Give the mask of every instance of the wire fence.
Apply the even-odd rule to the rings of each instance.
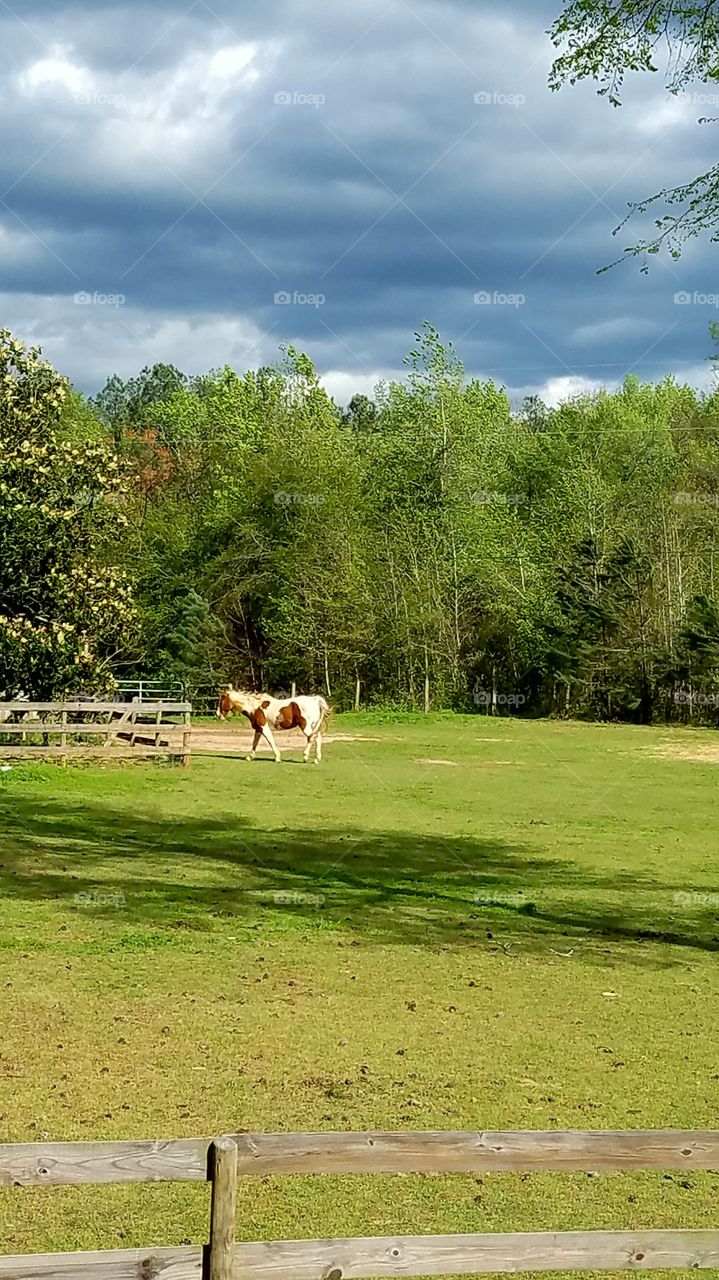
[[[116,690],[120,700],[145,702],[185,700],[186,688],[185,683],[179,680],[171,681],[163,681],[147,680],[139,679],[120,680],[116,681]]]

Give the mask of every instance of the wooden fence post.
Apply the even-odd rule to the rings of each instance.
[[[235,1228],[238,1148],[233,1138],[224,1137],[214,1141],[212,1148],[212,1185],[208,1280],[232,1280],[234,1267]]]
[[[60,737],[60,743],[61,747],[66,747],[67,743],[67,736],[66,732],[67,720],[67,710],[63,707],[61,718],[62,731]],[[62,767],[67,767],[68,760],[66,755],[61,755],[61,763]]]
[[[183,720],[184,728],[182,744],[182,759],[181,763],[183,769],[188,769],[190,764],[191,740],[191,715],[189,711],[183,712]]]

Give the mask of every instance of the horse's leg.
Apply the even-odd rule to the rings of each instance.
[[[257,747],[262,735],[260,731],[255,731],[253,741],[251,752],[246,758],[248,760],[254,760],[256,755]]]
[[[318,764],[322,758],[321,727],[321,721],[314,730],[310,731],[305,730],[307,738],[307,743],[304,754],[304,760],[306,764],[309,760],[312,746],[315,746],[315,758],[314,763]]]
[[[276,745],[271,731],[268,724],[265,724],[263,731],[264,736],[274,754],[275,762],[281,762],[281,757]]]
[[[309,758],[313,739],[311,734],[305,730],[306,741],[306,745],[303,752],[303,761],[305,764],[309,762]]]

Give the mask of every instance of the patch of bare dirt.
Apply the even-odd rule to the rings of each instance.
[[[378,742],[382,741],[381,738],[359,734],[352,734],[338,733],[327,735],[323,734],[323,742],[359,741]]]
[[[702,763],[719,764],[719,744],[702,744],[682,745],[671,743],[667,743],[660,746],[653,748],[651,754],[661,757],[685,760]]]
[[[414,763],[430,766],[442,766],[459,767],[459,762],[445,759],[421,758],[414,758]],[[511,766],[515,764],[515,761],[500,760],[490,760],[482,761],[464,762],[468,765],[487,769],[499,766]]]

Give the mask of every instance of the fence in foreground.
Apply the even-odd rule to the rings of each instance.
[[[469,1173],[562,1171],[719,1170],[719,1131],[550,1131],[278,1134],[244,1133],[217,1139],[0,1145],[0,1187],[192,1180],[211,1182],[210,1244],[206,1245],[40,1255],[0,1256],[0,1279],[9,1280],[292,1280],[358,1280],[362,1278],[528,1271],[684,1268],[719,1268],[719,1230],[617,1230],[406,1236],[237,1243],[234,1235],[237,1176],[279,1174],[412,1173]]]
[[[145,756],[178,757],[185,768],[189,766],[191,750],[191,704],[183,702],[146,702],[142,703],[69,701],[57,702],[31,702],[20,700],[0,703],[0,757],[27,758],[58,758],[63,764],[72,758],[91,758],[118,759]]]

